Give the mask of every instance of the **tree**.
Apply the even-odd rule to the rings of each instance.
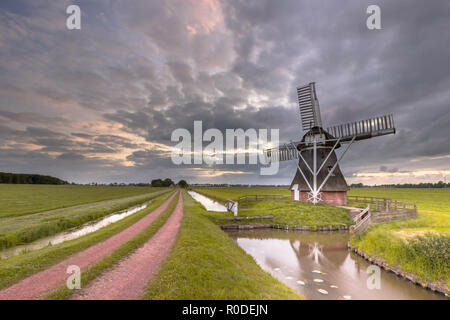
[[[167,178],[163,181],[162,185],[163,183],[163,187],[169,187],[173,184],[175,183],[169,178]]]
[[[152,188],[153,187],[162,187],[163,185],[163,181],[160,179],[155,179],[151,181]]]
[[[153,187],[170,187],[170,186],[175,183],[169,178],[167,178],[163,180],[161,179],[155,179],[151,181],[152,188]]]
[[[68,184],[68,182],[55,177],[35,174],[22,174],[10,173],[0,172],[0,183],[19,184],[53,184],[57,185]]]
[[[184,180],[180,180],[178,183],[178,186],[182,188],[186,188],[188,187],[188,183]]]

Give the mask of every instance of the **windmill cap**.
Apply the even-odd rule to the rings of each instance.
[[[301,142],[304,143],[305,143],[307,137],[312,135],[323,134],[325,135],[325,140],[329,140],[336,139],[335,137],[321,127],[317,126],[314,127],[313,127],[302,137]],[[336,142],[337,141],[327,141],[324,143],[320,145],[326,146],[332,148]],[[336,149],[340,147],[341,146],[340,142],[336,147]]]

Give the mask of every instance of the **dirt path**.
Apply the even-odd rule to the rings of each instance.
[[[128,257],[120,262],[115,268],[105,273],[93,281],[85,288],[73,295],[71,299],[88,300],[132,300],[139,299],[144,293],[149,281],[159,270],[175,240],[183,214],[183,206],[182,195],[180,194],[177,206],[174,211],[166,222],[150,240]]]
[[[43,298],[50,293],[63,285],[69,276],[66,272],[68,266],[75,265],[79,267],[83,270],[109,255],[116,249],[144,230],[166,209],[176,194],[175,193],[159,207],[129,227],[104,241],[75,254],[48,269],[44,270],[24,279],[8,288],[0,290],[0,300],[25,299],[36,299]]]

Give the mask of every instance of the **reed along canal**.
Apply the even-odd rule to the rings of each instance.
[[[289,231],[273,229],[261,229],[257,230],[243,230],[235,231],[227,230],[227,234],[235,240],[240,247],[253,257],[260,267],[308,299],[334,300],[339,299],[386,299],[391,300],[402,299],[419,299],[423,300],[448,299],[444,296],[425,289],[382,269],[380,275],[380,289],[369,289],[367,284],[368,276],[367,269],[370,265],[367,261],[351,252],[347,246],[350,235],[348,233],[334,232],[325,233],[314,232]]]

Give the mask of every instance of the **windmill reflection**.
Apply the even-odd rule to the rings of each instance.
[[[338,267],[343,264],[347,256],[347,252],[342,250],[347,248],[347,243],[345,242],[326,243],[316,242],[302,242],[298,240],[289,240],[290,247],[297,258],[298,266],[302,265],[303,268],[308,268],[316,266],[331,265]]]

